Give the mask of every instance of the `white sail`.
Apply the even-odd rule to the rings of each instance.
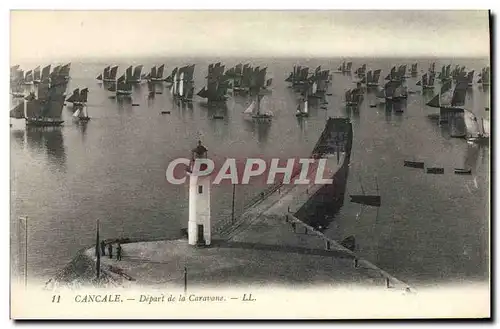
[[[482,122],[482,132],[484,136],[490,136],[490,121],[487,119],[482,118],[481,120]]]
[[[317,90],[317,84],[315,81],[312,86],[312,94],[316,94]]]
[[[303,113],[306,113],[307,115],[308,111],[308,103],[307,98],[304,102]]]
[[[473,137],[477,137],[481,132],[480,127],[479,129],[479,124],[475,115],[471,112],[467,110],[464,110],[464,119],[466,127],[467,132],[467,136]]]
[[[87,106],[84,106],[82,110],[82,116],[86,118],[88,118],[88,113]]]
[[[75,117],[79,117],[80,113],[80,109],[78,109],[74,112],[73,117],[77,118]]]
[[[172,88],[172,94],[175,95],[177,91],[178,77],[177,71],[176,74],[175,74],[173,83]]]
[[[258,109],[257,113],[264,114],[268,116],[273,116],[272,110],[271,112],[270,110],[271,106],[271,102],[269,101],[268,97],[262,97],[258,105]]]
[[[182,96],[183,96],[184,88],[184,72],[182,72],[180,76],[179,87],[179,95]]]
[[[256,109],[256,102],[255,99],[243,113],[248,114],[253,114],[255,109]]]

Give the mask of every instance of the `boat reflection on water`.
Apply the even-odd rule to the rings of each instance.
[[[26,146],[25,135],[25,131],[16,129],[17,130],[11,130],[11,139],[14,140],[23,148]]]
[[[245,129],[255,135],[256,135],[257,139],[260,144],[267,144],[269,133],[271,128],[272,122],[271,120],[261,120],[250,118],[243,118]]]
[[[25,131],[26,137],[26,143],[29,149],[36,152],[45,152],[50,162],[56,165],[61,169],[65,169],[66,165],[66,153],[62,131],[62,127],[31,127],[27,126]]]
[[[116,96],[115,100],[116,99],[118,106],[119,109],[131,108],[132,106],[132,98],[128,96]]]

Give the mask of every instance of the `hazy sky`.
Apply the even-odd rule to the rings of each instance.
[[[483,57],[489,55],[489,27],[487,11],[17,11],[16,11],[11,11],[11,59],[50,59],[74,57],[101,57],[159,55],[164,56],[190,55],[195,56],[428,56],[448,56]]]

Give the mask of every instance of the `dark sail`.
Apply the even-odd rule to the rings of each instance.
[[[151,69],[150,76],[151,78],[156,79],[158,77],[157,74],[157,70],[156,66],[153,66]]]
[[[133,80],[133,68],[134,67],[130,66],[126,69],[125,78],[128,82],[129,81]]]
[[[24,114],[24,101],[15,106],[10,112],[10,117],[12,118],[21,119],[25,117]]]
[[[43,100],[47,99],[49,95],[49,83],[46,81],[41,81],[43,82],[38,85],[38,99]]]
[[[441,95],[437,94],[427,103],[425,104],[428,106],[438,108],[440,107],[440,96]]]
[[[108,80],[110,79],[110,66],[106,66],[108,67],[104,68],[103,77],[103,79]]]
[[[85,88],[81,90],[79,96],[78,101],[82,103],[86,103],[88,98],[88,88]]]
[[[141,77],[141,76],[143,65],[137,65],[134,69],[133,76],[133,80],[136,81],[140,81]]]
[[[39,100],[35,99],[27,101],[26,102],[26,117],[29,118],[36,118],[41,116],[42,114],[41,104]]]
[[[451,106],[461,106],[465,105],[466,90],[468,85],[466,81],[462,81],[457,83],[454,90],[451,102]]]
[[[163,78],[164,70],[165,65],[163,63],[162,65],[158,67],[157,72],[155,77],[159,79],[162,79]]]
[[[80,93],[80,92],[79,88],[76,88],[73,92],[71,96],[65,101],[70,102],[75,102],[79,101]]]
[[[33,79],[36,81],[40,81],[41,79],[41,75],[40,66],[38,66],[34,69],[33,74]]]
[[[118,66],[113,66],[110,70],[109,79],[113,81],[116,80],[116,79],[117,74]]]

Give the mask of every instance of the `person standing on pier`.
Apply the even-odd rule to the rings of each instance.
[[[120,243],[118,243],[117,250],[117,259],[119,262],[122,258],[122,248]]]
[[[105,249],[106,245],[104,240],[102,240],[100,245],[101,249],[101,255],[104,256],[105,256]]]
[[[111,243],[109,243],[108,246],[108,252],[109,258],[113,258],[112,256],[112,252],[113,248]]]

